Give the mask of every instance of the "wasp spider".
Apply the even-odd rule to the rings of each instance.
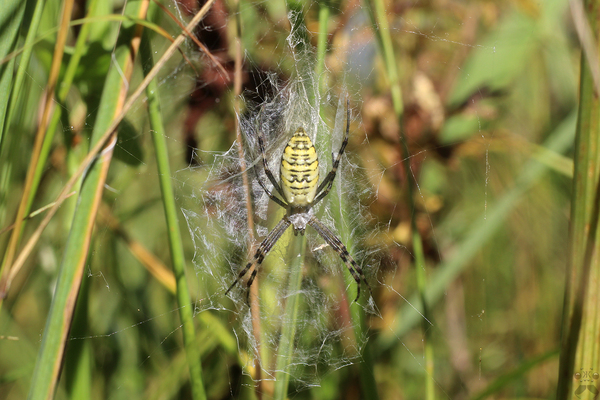
[[[261,132],[258,133],[258,141],[262,156],[265,173],[279,197],[270,191],[259,177],[258,182],[269,197],[277,204],[287,210],[286,214],[259,246],[252,259],[239,273],[236,279],[227,290],[226,294],[244,277],[253,266],[256,266],[247,282],[248,291],[256,276],[258,268],[267,254],[290,225],[294,226],[294,234],[304,234],[307,225],[313,227],[323,238],[340,256],[346,265],[357,284],[356,302],[360,295],[361,279],[370,288],[361,268],[349,254],[346,247],[335,234],[314,216],[313,207],[323,199],[331,190],[339,163],[348,142],[350,119],[349,103],[347,109],[347,120],[345,136],[337,156],[332,152],[332,168],[323,181],[319,185],[318,157],[313,144],[303,128],[299,127],[288,142],[282,155],[280,166],[280,183],[278,183],[270,170],[265,156],[264,139]]]

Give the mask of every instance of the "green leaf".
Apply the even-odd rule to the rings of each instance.
[[[18,0],[8,0],[2,5],[4,18],[0,18],[0,23],[3,29],[0,29],[0,59],[4,59],[7,55],[15,49],[16,41],[18,34],[26,3]],[[14,64],[14,58],[8,62],[0,65],[0,148],[1,148],[6,112],[12,89]]]
[[[480,119],[475,115],[457,115],[450,118],[445,122],[439,137],[440,143],[443,145],[451,144],[460,141],[467,140],[480,131]]]
[[[461,104],[478,91],[484,89],[495,92],[506,88],[512,83],[516,76],[528,66],[533,57],[539,57],[544,49],[544,44],[557,41],[555,35],[556,27],[563,24],[565,3],[558,0],[549,0],[540,4],[537,15],[529,15],[519,11],[515,11],[508,15],[500,24],[482,43],[477,45],[463,68],[454,88],[449,97],[448,104],[454,106]]]

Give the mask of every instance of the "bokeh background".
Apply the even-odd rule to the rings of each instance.
[[[290,378],[289,399],[320,399],[509,398],[552,398],[556,390],[562,306],[564,294],[580,51],[567,0],[519,1],[398,0],[377,2],[327,1],[327,44],[321,85],[335,98],[350,98],[352,121],[344,188],[357,187],[350,210],[361,210],[349,235],[358,261],[372,267],[367,271],[376,311],[362,307],[366,343],[358,347],[369,356],[343,355],[352,345],[341,340],[334,358],[348,361],[331,367],[325,358],[307,381]],[[195,32],[205,51],[188,39],[164,65],[157,79],[169,159],[185,256],[188,287],[205,390],[208,398],[272,398],[273,382],[263,375],[260,382],[244,337],[235,334],[246,313],[223,297],[221,307],[203,303],[204,295],[224,288],[207,288],[198,261],[202,248],[193,240],[181,210],[194,210],[217,219],[195,194],[212,176],[223,194],[233,182],[219,155],[235,155],[236,117],[246,112],[244,103],[260,103],[275,94],[267,79],[298,79],[295,59],[290,51],[291,10],[301,17],[306,43],[318,48],[320,3],[262,2],[217,0]],[[80,398],[75,393],[88,393],[92,399],[148,399],[193,398],[174,280],[155,153],[145,97],[141,97],[122,122],[83,268],[82,285],[55,398]],[[2,88],[13,109],[5,113],[0,158],[0,229],[15,222],[46,96],[63,2],[46,1],[37,26],[33,27],[36,2],[29,1],[0,17],[2,35],[16,34],[12,50],[31,50],[19,90]],[[23,399],[29,392],[77,200],[78,193],[62,204],[10,286],[0,310],[0,399]],[[123,21],[109,16],[123,14],[123,1],[96,4],[81,59],[65,97],[51,101],[61,112],[30,210],[51,204],[85,157],[99,110],[100,99]],[[174,37],[182,31],[175,20],[188,21],[203,4],[170,0],[161,2],[173,15],[151,3],[151,21]],[[84,25],[74,22],[85,16],[91,4],[79,0],[72,11],[64,56],[59,60],[58,91]],[[389,38],[403,106],[402,119],[394,107],[394,83],[380,45],[381,36]],[[225,237],[219,247],[244,265],[248,243],[236,243]],[[245,95],[241,103],[234,87],[236,47],[239,43],[244,58],[240,85]],[[150,27],[149,44],[156,62],[170,42]],[[129,94],[142,82],[142,67],[152,60],[139,56],[128,83]],[[30,237],[45,214],[39,213],[24,224],[22,244]],[[17,71],[26,52],[4,58],[0,68]],[[6,257],[11,231],[1,231],[0,246]],[[385,16],[388,26],[372,23],[372,15]],[[365,393],[365,370],[376,384]],[[232,281],[231,265],[222,266],[228,282]],[[415,249],[414,230],[422,240],[422,249]],[[31,46],[23,44],[28,33],[37,39]],[[237,206],[237,217],[243,223],[245,210]],[[206,48],[218,61],[220,68],[206,56]],[[10,24],[23,11],[20,27]],[[219,240],[212,230],[201,237]],[[323,120],[333,122],[335,109]]]

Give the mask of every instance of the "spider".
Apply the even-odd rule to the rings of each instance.
[[[331,190],[341,158],[348,142],[350,123],[349,101],[347,104],[347,119],[345,136],[337,155],[332,152],[332,168],[323,181],[319,185],[318,157],[314,146],[303,127],[299,127],[288,142],[282,155],[280,166],[280,183],[277,182],[268,165],[265,153],[264,139],[262,132],[258,131],[258,141],[263,161],[263,165],[265,173],[279,197],[269,190],[259,177],[258,182],[270,199],[280,206],[286,209],[287,213],[282,219],[260,244],[252,259],[239,273],[236,279],[226,291],[225,296],[248,272],[256,264],[247,283],[248,292],[256,276],[258,268],[268,253],[291,224],[295,235],[304,235],[305,230],[308,225],[315,229],[322,237],[339,255],[347,267],[357,284],[357,293],[355,303],[360,297],[361,279],[370,288],[361,268],[350,255],[346,247],[336,235],[320,221],[316,218],[312,210]]]

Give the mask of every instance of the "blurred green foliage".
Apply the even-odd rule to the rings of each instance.
[[[573,133],[580,53],[565,0],[529,1],[423,1],[385,3],[404,97],[404,126],[398,127],[374,36],[360,3],[331,1],[326,83],[336,93],[348,88],[355,113],[349,147],[350,160],[364,169],[364,182],[375,194],[366,200],[372,219],[356,249],[382,248],[376,276],[369,276],[380,316],[366,316],[377,389],[380,399],[423,398],[426,382],[433,381],[437,398],[473,398],[486,390],[495,398],[550,398],[555,392],[566,258],[571,181],[560,168],[552,169],[556,149],[534,154],[538,146]],[[162,201],[144,102],[140,100],[119,128],[119,138],[85,268],[78,309],[56,398],[74,396],[74,387],[87,381],[93,399],[139,399],[190,398],[191,392],[176,300],[166,279],[151,273],[134,246],[141,245],[168,266],[170,259]],[[236,139],[233,86],[210,68],[210,63],[189,40],[182,49],[195,68],[178,55],[167,62],[158,80],[178,206],[191,211],[199,205],[189,186],[202,181],[219,151],[227,150]],[[27,395],[76,201],[75,195],[61,207],[13,283],[0,311],[0,399],[23,399]],[[86,153],[119,23],[100,19],[94,23],[72,87],[64,102],[54,104],[63,110],[62,126],[57,130],[32,209],[52,203]],[[285,2],[219,2],[198,35],[225,65],[233,59],[235,11],[240,13],[245,64],[245,88],[258,91],[265,72],[288,78],[294,62],[285,50],[289,31]],[[13,223],[30,157],[56,38],[53,33],[35,44],[15,110],[0,136],[0,229]],[[234,347],[233,325],[242,322],[233,314],[209,309],[195,318],[207,398],[258,398],[249,374],[255,374],[244,346]],[[423,238],[432,299],[430,321],[410,314],[420,309],[409,235],[409,210],[403,199],[406,191],[398,134],[403,128],[411,154],[411,168],[419,187],[415,193],[417,227]],[[360,373],[357,364],[334,370],[323,364],[318,388],[291,381],[290,399],[359,399]],[[0,18],[0,59],[21,48],[29,26],[13,27],[18,11]],[[207,293],[191,263],[196,251],[186,229],[182,227],[193,306]],[[21,60],[18,55],[0,64],[0,107],[16,92],[5,83]],[[37,37],[58,26],[61,2],[47,1]],[[418,324],[425,324],[435,353],[435,372],[428,377],[423,364],[423,331]],[[73,351],[88,354],[88,376],[75,376],[81,367],[73,368]],[[304,11],[308,31],[317,32],[317,4],[306,4]],[[181,29],[160,10],[156,23],[175,36]],[[120,14],[122,2],[101,2],[97,15]],[[152,34],[152,48],[157,59],[169,43],[160,35]],[[533,167],[541,170],[522,190],[514,191]],[[138,59],[129,92],[140,83],[142,61]],[[29,237],[41,219],[40,215],[25,224],[24,239]],[[72,26],[67,44],[72,47],[80,28]],[[10,232],[0,235],[0,249],[4,253]],[[565,158],[572,157],[569,144],[559,148]],[[268,399],[272,381],[259,386]],[[175,16],[189,20],[182,4]],[[75,9],[73,19],[84,17],[85,9]],[[466,243],[475,243],[468,253],[459,251]],[[28,1],[25,16],[30,16],[34,1]],[[445,275],[447,265],[455,265],[454,273]],[[176,3],[168,1],[163,3],[173,11]],[[192,160],[200,166],[188,171]],[[61,61],[65,69],[70,54]]]

